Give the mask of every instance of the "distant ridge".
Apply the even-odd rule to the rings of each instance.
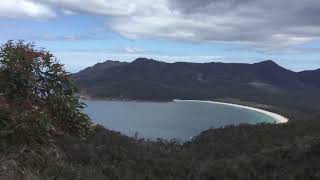
[[[272,60],[263,61],[258,63],[249,64],[241,63],[218,63],[214,62],[208,63],[189,63],[185,62],[167,63],[145,58],[139,58],[130,63],[125,63],[117,61],[108,61],[96,65],[74,74],[74,78],[82,90],[91,96],[99,98],[118,98],[148,100],[169,100],[177,98],[182,99],[204,99],[227,98],[233,98],[257,101],[265,103],[271,99],[275,99],[281,102],[291,101],[300,97],[307,100],[307,96],[318,97],[320,90],[320,70],[300,72],[294,72],[280,66]]]
[[[306,84],[313,84],[319,88],[320,88],[320,69],[316,69],[318,70],[304,71],[300,72],[299,75],[301,80]]]
[[[266,60],[264,61],[263,61],[256,63],[253,64],[262,64],[271,65],[280,66],[272,60]]]
[[[156,60],[145,58],[138,58],[132,62],[132,64],[136,64],[151,63],[163,63],[161,62]]]
[[[98,63],[91,67],[89,67],[81,71],[82,75],[84,73],[93,73],[93,71],[101,71],[105,70],[109,68],[123,65],[127,64],[129,63],[124,62],[109,60],[106,61],[102,63]]]

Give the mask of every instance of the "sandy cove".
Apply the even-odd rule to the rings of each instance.
[[[217,102],[213,101],[197,100],[182,100],[176,99],[172,101],[179,102],[204,102],[208,103],[224,105],[236,107],[246,109],[255,111],[266,115],[273,118],[276,122],[277,123],[286,123],[290,120],[289,119],[285,117],[278,114],[261,109],[248,106],[241,105],[229,103]]]

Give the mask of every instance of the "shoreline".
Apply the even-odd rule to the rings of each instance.
[[[290,120],[289,119],[281,115],[265,110],[253,107],[247,106],[236,104],[220,102],[213,101],[199,100],[184,100],[174,99],[173,102],[202,102],[216,104],[231,106],[241,108],[255,111],[261,113],[270,117],[274,119],[277,124],[286,123]]]
[[[137,99],[123,98],[100,98],[84,96],[80,96],[80,99],[83,100],[101,101],[111,101],[128,102],[151,102],[162,103],[173,102],[173,100],[156,100],[158,99],[150,100],[141,100]]]
[[[153,103],[151,102],[156,103],[169,103],[174,101],[172,100],[142,100],[126,99],[111,99],[95,98],[80,98],[81,100],[94,101],[107,101],[122,102],[149,102]]]
[[[279,114],[265,110],[259,108],[243,105],[238,104],[221,102],[209,100],[186,100],[176,99],[160,101],[154,100],[137,100],[126,98],[94,98],[86,96],[87,97],[82,96],[80,99],[86,100],[103,101],[111,101],[130,102],[152,102],[159,103],[178,102],[202,102],[216,104],[225,105],[240,108],[250,110],[261,113],[272,118],[277,124],[286,123],[290,120],[289,119]]]

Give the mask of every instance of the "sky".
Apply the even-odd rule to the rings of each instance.
[[[224,62],[253,63],[265,60],[273,60],[285,68],[295,71],[310,70],[320,68],[320,0],[179,0],[39,0],[0,0],[0,43],[2,44],[9,40],[23,40],[34,42],[36,46],[45,48],[53,53],[65,65],[67,70],[71,72],[76,72],[86,67],[108,60],[132,61],[140,56],[168,62],[184,61],[191,62]]]

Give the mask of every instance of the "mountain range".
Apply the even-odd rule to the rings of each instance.
[[[269,104],[297,104],[307,102],[311,106],[318,103],[320,91],[320,69],[311,71],[296,72],[283,68],[271,60],[264,61],[252,64],[236,63],[222,63],[218,62],[204,63],[189,63],[185,62],[167,63],[145,58],[139,58],[130,63],[115,61],[107,61],[85,69],[73,75],[74,79],[81,89],[82,93],[97,98],[131,99],[138,100],[161,100],[184,99],[205,99],[232,98]]]

